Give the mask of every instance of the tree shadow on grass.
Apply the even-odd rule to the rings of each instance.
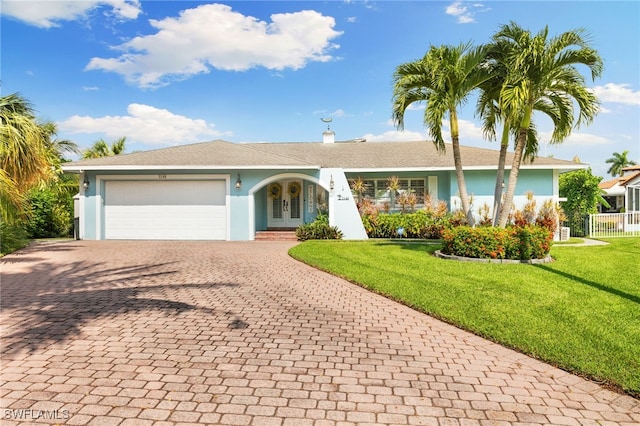
[[[547,272],[552,273],[571,280],[591,287],[628,300],[637,304],[640,304],[640,297],[625,292],[593,281],[588,280],[578,276],[554,269],[548,266],[540,264],[534,264],[533,266]]]

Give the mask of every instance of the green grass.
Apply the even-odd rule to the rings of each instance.
[[[570,239],[566,241],[562,241],[554,242],[555,245],[576,244],[580,244],[584,243],[584,239],[582,238],[571,237]]]
[[[608,239],[609,245],[597,246],[554,246],[551,252],[554,262],[541,265],[471,263],[440,259],[432,255],[440,246],[421,242],[373,241],[307,241],[289,250],[293,257],[406,304],[414,308],[569,371],[581,375],[636,396],[640,396],[640,238]]]

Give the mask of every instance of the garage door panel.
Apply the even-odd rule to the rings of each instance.
[[[105,239],[177,239],[226,240],[226,181],[107,181],[105,185]]]
[[[225,181],[164,181],[160,182],[154,181],[108,181],[105,199],[105,203],[109,205],[126,205],[130,206],[139,205],[212,205],[225,206]]]

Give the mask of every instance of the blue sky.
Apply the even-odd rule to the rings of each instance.
[[[60,1],[2,0],[1,34],[2,46],[0,89],[3,95],[18,92],[33,104],[40,119],[57,122],[60,138],[70,139],[84,149],[102,137],[109,142],[126,135],[128,152],[219,139],[235,142],[319,142],[326,127],[320,118],[331,118],[337,141],[366,137],[369,142],[428,139],[422,120],[423,110],[416,108],[406,112],[405,132],[397,132],[391,121],[392,77],[396,65],[421,58],[431,45],[487,42],[500,26],[513,21],[535,34],[547,24],[552,35],[583,27],[606,64],[602,78],[588,82],[602,102],[602,110],[593,124],[578,129],[560,146],[546,146],[552,126],[544,117],[536,117],[542,144],[540,154],[569,160],[576,156],[591,166],[595,174],[607,178],[605,160],[615,152],[630,151],[630,158],[640,164],[640,1],[487,1],[483,2],[435,1],[247,1],[225,2],[112,0]],[[497,149],[497,143],[483,140],[472,96],[460,115],[462,144]]]

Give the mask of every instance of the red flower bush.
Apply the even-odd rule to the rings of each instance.
[[[544,227],[531,225],[513,226],[506,228],[482,227],[474,228],[463,226],[448,229],[442,233],[443,243],[442,252],[446,254],[474,258],[499,259],[528,260],[544,258],[548,256],[553,238],[553,233]]]

